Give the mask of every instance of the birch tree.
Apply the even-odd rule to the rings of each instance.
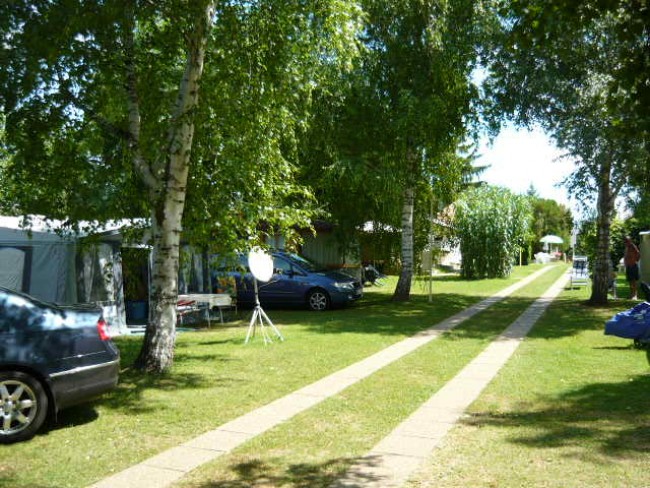
[[[232,227],[223,232],[225,238],[244,235],[267,217],[272,224],[290,225],[302,216],[286,207],[299,198],[306,201],[309,193],[293,184],[294,164],[290,150],[291,134],[305,119],[311,90],[330,72],[345,64],[354,51],[358,11],[356,4],[337,0],[299,2],[202,0],[130,1],[109,0],[105,2],[24,0],[0,3],[0,99],[8,130],[3,144],[10,157],[0,176],[5,189],[3,207],[13,212],[36,213],[67,220],[72,226],[76,220],[149,216],[152,236],[152,281],[150,315],[137,365],[146,371],[161,372],[173,365],[180,234],[205,242],[213,241],[221,228]],[[218,183],[232,179],[230,186]]]
[[[648,97],[647,70],[649,63],[647,45],[648,9],[644,2],[628,1],[574,3],[563,0],[544,1],[530,0],[523,2],[502,2],[503,34],[486,54],[492,72],[487,85],[498,110],[513,116],[522,124],[539,121],[576,163],[576,170],[567,183],[569,189],[586,203],[595,202],[598,214],[598,250],[596,258],[594,281],[590,302],[600,305],[607,302],[610,237],[610,228],[617,197],[631,188],[635,178],[648,163],[648,104],[639,103]]]
[[[467,124],[477,92],[469,81],[482,24],[490,17],[484,3],[467,0],[386,1],[364,0],[363,4],[366,23],[359,39],[363,47],[359,61],[351,73],[342,80],[340,97],[325,109],[325,124],[333,140],[316,155],[311,165],[324,167],[326,183],[336,188],[355,188],[355,208],[347,213],[362,218],[361,212],[366,211],[366,218],[397,227],[401,232],[401,269],[393,300],[409,300],[414,263],[414,218],[422,193],[418,189],[435,182],[434,186],[449,187],[462,181],[461,158],[450,157],[467,134]],[[345,201],[334,206],[345,207]],[[428,200],[425,212],[429,211]]]

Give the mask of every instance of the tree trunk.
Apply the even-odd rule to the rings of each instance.
[[[413,224],[414,216],[414,202],[415,190],[413,186],[410,186],[405,189],[403,202],[401,224],[402,228],[401,247],[401,270],[398,282],[392,298],[393,301],[408,301],[410,298],[410,292],[414,266]]]
[[[593,276],[591,297],[588,302],[593,305],[605,305],[608,301],[608,294],[610,275],[610,230],[614,209],[614,205],[616,196],[611,187],[611,169],[613,168],[608,154],[599,169],[599,179],[598,184],[599,188],[597,206],[598,215],[597,216],[597,242],[596,259]]]
[[[185,71],[180,86],[175,110],[168,134],[168,151],[163,169],[157,176],[160,180],[155,193],[155,202],[152,212],[152,257],[150,310],[143,344],[135,367],[151,372],[163,372],[172,366],[174,354],[180,247],[180,239],[190,159],[194,130],[193,112],[198,103],[199,82],[202,74],[206,42],[213,15],[213,5],[209,2],[203,13],[204,17],[198,20],[193,31],[188,37],[188,49]]]
[[[180,221],[182,214],[182,203],[174,202],[174,208],[169,209],[170,218],[158,222],[156,217],[152,217],[153,248],[152,253],[150,305],[148,322],[142,348],[136,363],[137,368],[152,372],[161,372],[172,366],[173,360],[175,340],[176,308],[178,288],[180,230]]]

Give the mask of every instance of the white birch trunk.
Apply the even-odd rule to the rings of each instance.
[[[402,209],[401,228],[402,233],[401,240],[401,271],[395,291],[392,298],[395,301],[405,301],[409,300],[414,266],[414,247],[413,238],[414,234],[413,225],[415,189],[410,186],[405,189],[404,193]]]
[[[157,175],[159,182],[151,215],[153,243],[151,279],[150,311],[143,346],[136,364],[139,368],[154,372],[161,372],[172,366],[174,354],[180,247],[180,238],[194,128],[192,110],[197,106],[199,83],[202,74],[206,44],[213,13],[213,6],[210,2],[204,12],[204,18],[197,22],[195,29],[189,36],[186,66],[179,90],[176,109],[168,134],[168,150],[161,175]]]
[[[589,302],[595,305],[605,305],[608,301],[609,275],[610,271],[609,260],[611,259],[609,250],[610,248],[610,232],[615,200],[615,193],[612,189],[611,180],[612,165],[608,155],[606,160],[602,163],[600,169],[597,208],[597,230],[598,228],[596,259],[592,283],[592,290]]]

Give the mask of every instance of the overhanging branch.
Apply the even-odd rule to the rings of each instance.
[[[135,29],[135,6],[133,2],[130,2],[126,10],[123,35],[125,75],[126,80],[125,87],[127,94],[128,118],[128,143],[133,159],[133,163],[145,184],[153,195],[156,192],[160,184],[160,180],[154,173],[142,154],[140,143],[141,123],[141,119],[139,99],[137,85],[137,73],[135,63],[134,31]]]

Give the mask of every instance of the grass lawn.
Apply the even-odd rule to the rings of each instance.
[[[244,312],[239,322],[178,336],[175,366],[169,374],[152,378],[141,376],[127,368],[140,348],[140,338],[118,338],[124,365],[119,388],[97,401],[62,412],[58,424],[28,443],[0,447],[0,487],[82,487],[219,425],[430,326],[538,269],[534,266],[516,270],[511,279],[463,282],[453,277],[438,277],[434,283],[434,303],[427,303],[427,284],[414,283],[414,300],[408,304],[393,304],[389,300],[393,282],[384,288],[368,288],[362,302],[350,308],[324,313],[302,311],[266,310],[288,340],[264,346],[260,339],[243,346],[249,312]],[[182,483],[194,486],[324,486],[338,473],[380,439],[464,365],[513,319],[562,272],[558,268],[453,331],[343,392],[199,470]],[[527,407],[521,413],[541,424],[559,419],[543,417],[548,403],[555,405],[558,398],[571,403],[571,396],[554,395],[548,385],[566,385],[558,380],[542,386],[536,372],[543,368],[544,379],[579,376],[592,388],[611,361],[625,378],[615,375],[609,380],[616,388],[647,390],[647,361],[643,352],[628,349],[626,340],[602,337],[602,322],[616,310],[587,309],[577,304],[586,297],[584,289],[565,293],[559,306],[554,306],[547,317],[557,314],[547,338],[539,327],[483,398],[472,407],[472,415],[451,436],[449,458],[463,449],[462,429],[484,430],[490,427],[508,434],[503,442],[519,451],[552,451],[561,440],[542,448],[536,442],[512,441],[515,421],[500,424],[486,417],[507,418],[507,410]],[[593,427],[602,420],[604,432],[630,428],[631,417],[639,419],[638,430],[649,417],[637,407],[624,417],[617,407],[605,416],[588,400],[578,416]],[[645,443],[631,431],[627,437],[635,439],[637,447],[622,439],[627,449],[616,452],[621,471],[632,471],[625,486],[644,486],[633,479],[645,473],[636,469],[639,456],[648,449],[648,434],[645,430]],[[436,472],[437,456],[423,477],[456,486],[491,486],[492,480],[453,469],[453,474]],[[589,333],[603,345],[600,349],[574,343]],[[556,354],[545,364],[538,355],[544,346]],[[584,458],[585,471],[594,471],[591,460]],[[557,347],[569,340],[563,355]],[[617,310],[629,307],[629,303],[620,301]],[[599,474],[606,476],[610,467],[603,467]],[[640,360],[635,369],[626,363]],[[530,367],[521,362],[530,355]],[[608,456],[595,448],[593,455]],[[528,400],[509,396],[530,395]],[[588,360],[593,351],[601,355]],[[520,382],[528,377],[532,386]]]
[[[603,323],[616,312],[631,306],[632,302],[620,300],[603,309],[587,307],[579,303],[585,296],[585,290],[565,292],[538,324],[512,359],[469,411],[467,417],[453,430],[442,448],[437,451],[420,474],[413,479],[410,487],[594,487],[650,487],[648,464],[650,454],[650,353],[630,347],[632,341],[603,335]],[[618,296],[628,296],[627,290],[621,285]]]
[[[559,268],[547,273],[531,284],[439,339],[432,342],[375,374],[265,434],[257,437],[232,453],[196,470],[179,485],[197,487],[291,486],[308,487],[326,487],[355,460],[363,455],[455,374],[511,322],[562,273],[563,269]]]

